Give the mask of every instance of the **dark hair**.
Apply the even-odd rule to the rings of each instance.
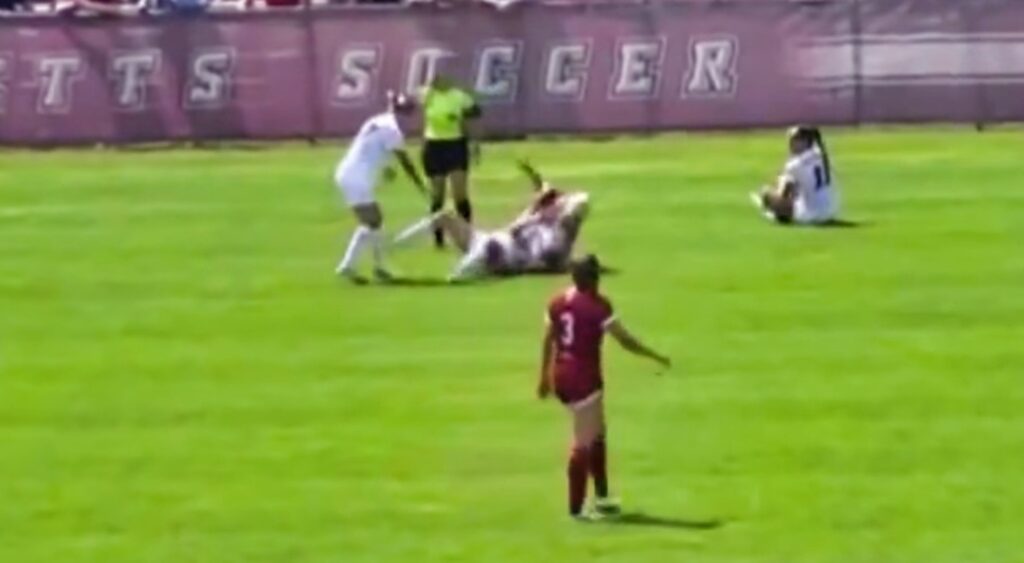
[[[824,166],[824,180],[826,184],[830,184],[832,175],[830,161],[827,149],[821,132],[818,127],[808,126],[797,126],[793,132],[793,136],[804,140],[812,146],[817,146],[821,153]]]
[[[597,257],[593,254],[589,254],[571,263],[570,269],[572,278],[576,288],[582,291],[591,291],[596,289],[600,280],[601,265]]]

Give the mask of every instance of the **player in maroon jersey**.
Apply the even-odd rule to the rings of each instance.
[[[543,342],[542,361],[537,391],[539,398],[544,399],[553,391],[560,401],[569,408],[573,417],[573,444],[568,463],[569,511],[573,517],[582,517],[588,474],[593,478],[596,499],[594,508],[600,514],[617,514],[619,505],[609,498],[606,461],[606,431],[603,402],[603,377],[601,365],[601,351],[604,334],[608,333],[629,352],[654,360],[666,368],[671,366],[669,359],[647,347],[631,334],[615,316],[611,304],[599,291],[601,265],[595,256],[589,255],[571,265],[573,286],[552,299],[547,309],[547,329]]]

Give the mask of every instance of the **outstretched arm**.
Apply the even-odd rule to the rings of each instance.
[[[427,191],[426,187],[416,168],[408,154],[404,149],[397,149],[394,153],[402,168],[406,175],[421,194],[426,195]]]
[[[517,162],[519,168],[529,179],[535,191],[541,191],[544,186],[544,181],[541,175],[527,159],[522,159]]]
[[[549,395],[552,387],[551,374],[551,363],[553,355],[554,341],[553,326],[549,323],[546,329],[542,344],[541,363],[537,388],[537,392],[538,398],[543,399]]]
[[[613,320],[606,326],[606,332],[612,336],[624,349],[636,355],[650,359],[667,368],[671,367],[671,362],[669,358],[655,351],[644,344],[634,336],[617,320]]]

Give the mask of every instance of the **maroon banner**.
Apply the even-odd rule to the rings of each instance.
[[[438,71],[452,74],[476,91],[485,107],[485,127],[490,133],[593,132],[772,126],[800,121],[822,123],[957,121],[1024,121],[1024,3],[1017,0],[840,0],[832,2],[683,2],[646,5],[627,3],[583,7],[525,6],[502,12],[483,7],[454,10],[334,10],[138,20],[0,19],[0,142],[11,144],[119,143],[175,139],[282,138],[350,135],[382,102],[386,88],[414,91]]]

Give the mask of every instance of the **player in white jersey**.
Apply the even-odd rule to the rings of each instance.
[[[497,231],[480,231],[453,213],[441,212],[425,218],[403,231],[394,241],[399,244],[437,228],[444,230],[463,255],[449,278],[454,281],[489,275],[496,276],[546,272],[563,272],[569,263],[573,246],[589,209],[589,196],[584,192],[563,193],[550,187],[527,163],[521,163],[521,167],[529,174],[537,195],[530,204],[511,224]]]
[[[383,243],[379,234],[384,220],[375,196],[376,187],[386,169],[391,156],[395,156],[410,180],[422,193],[426,194],[426,188],[412,161],[404,149],[404,137],[396,116],[412,113],[415,105],[403,95],[388,92],[388,109],[364,122],[345,155],[336,167],[334,178],[335,183],[347,205],[351,208],[359,224],[352,235],[343,258],[337,267],[336,272],[358,284],[366,284],[368,280],[357,272],[356,263],[367,246],[372,249],[375,267],[373,272],[379,281],[388,281],[392,279],[384,263]]]
[[[751,194],[752,201],[769,218],[780,223],[794,223],[812,225],[822,225],[837,222],[838,198],[828,154],[819,128],[798,126],[791,129],[788,134],[790,156],[774,188],[766,187],[762,192]]]

